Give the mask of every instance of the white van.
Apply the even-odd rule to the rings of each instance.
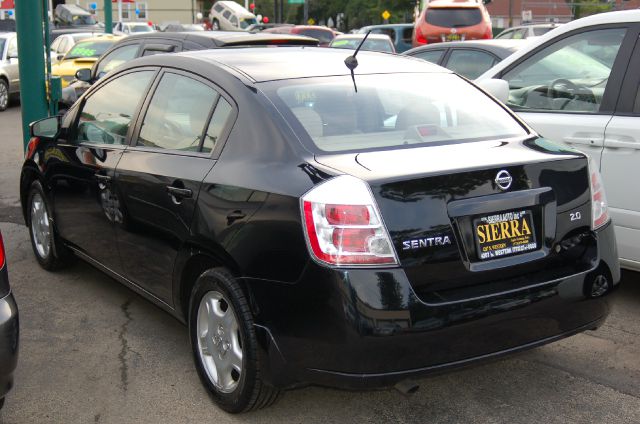
[[[250,25],[257,24],[257,20],[255,15],[234,1],[226,1],[218,1],[212,6],[210,15],[212,26],[214,30],[246,30]]]

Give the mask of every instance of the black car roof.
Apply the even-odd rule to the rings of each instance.
[[[209,44],[212,42],[218,47],[224,47],[240,45],[263,44],[270,40],[276,41],[281,40],[288,40],[296,43],[300,45],[316,45],[318,40],[308,37],[296,35],[273,34],[253,33],[242,31],[188,31],[186,32],[158,32],[139,34],[129,36],[121,41],[123,43],[128,41],[141,39],[160,40],[188,40],[196,42],[203,41]]]
[[[152,56],[143,61],[137,61],[138,65],[152,65],[156,64],[179,67],[184,64],[184,59],[195,59],[202,61],[224,66],[232,69],[255,82],[301,78],[317,76],[349,75],[349,71],[344,62],[345,58],[353,53],[342,49],[337,49],[314,47],[280,47],[272,48],[221,49],[196,51],[169,55]],[[359,64],[354,73],[361,74],[401,73],[415,72],[450,73],[451,71],[424,61],[406,57],[383,53],[361,51],[357,57]]]

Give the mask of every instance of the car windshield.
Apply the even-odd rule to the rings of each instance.
[[[361,50],[373,51],[386,52],[392,53],[393,49],[390,41],[369,39],[369,37],[364,43]],[[335,48],[352,49],[356,49],[361,42],[363,38],[343,38],[338,40],[334,39],[330,46]]]
[[[88,41],[78,43],[69,51],[65,57],[65,59],[92,58],[97,58],[101,56],[113,43],[113,41]]]
[[[426,22],[435,26],[456,28],[476,25],[482,22],[483,17],[480,8],[429,8],[426,13]]]
[[[148,24],[144,24],[142,25],[132,25],[129,27],[131,32],[134,33],[140,33],[153,32],[153,30]]]
[[[96,25],[97,21],[90,15],[75,15],[72,17],[73,25]]]
[[[243,29],[245,29],[251,25],[253,25],[257,24],[257,20],[254,18],[241,18],[240,21],[240,27]]]
[[[502,139],[527,136],[527,131],[499,105],[468,82],[453,74],[419,73],[356,75],[357,93],[350,76],[344,76],[300,79],[266,83],[266,92],[290,123],[294,131],[309,135],[301,138],[313,150],[323,152],[364,151],[403,147],[450,144],[472,141]]]

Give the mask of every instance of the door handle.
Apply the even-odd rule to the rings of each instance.
[[[181,199],[190,198],[194,195],[191,189],[175,187],[176,186],[167,186],[167,192],[168,192],[170,196],[174,197],[176,199]]]
[[[247,216],[242,211],[238,210],[233,211],[227,215],[227,225],[230,225],[237,220],[239,220],[244,218]]]

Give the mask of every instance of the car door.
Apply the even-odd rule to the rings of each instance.
[[[604,145],[601,162],[601,171],[606,189],[610,214],[615,226],[621,266],[640,271],[640,196],[635,185],[640,179],[640,41],[636,46],[628,69],[626,73],[617,108],[605,130]]]
[[[194,75],[173,70],[164,72],[156,85],[152,96],[148,99],[130,148],[125,151],[116,171],[116,181],[122,195],[123,208],[125,212],[124,224],[117,229],[118,244],[127,277],[165,303],[172,306],[172,287],[173,269],[180,247],[188,237],[202,180],[215,163],[211,156],[213,142],[218,136],[210,132],[219,127],[220,115],[228,115],[231,103],[219,94],[219,90],[209,82]],[[217,114],[212,114],[214,107]]]
[[[48,183],[51,187],[56,225],[60,235],[78,251],[119,274],[122,269],[116,246],[114,224],[122,223],[123,217],[113,179],[115,168],[127,146],[133,127],[136,115],[152,80],[157,73],[156,69],[145,69],[120,75],[107,81],[86,97],[74,112],[70,112],[65,119],[74,119],[65,138],[58,140],[53,149],[44,154],[49,158],[46,171]]]
[[[8,40],[7,53],[7,64],[5,67],[6,72],[9,79],[10,92],[15,93],[19,92],[20,88],[19,67],[18,60],[18,54],[17,37],[13,36]]]
[[[605,129],[612,117],[621,82],[638,33],[632,24],[590,27],[566,34],[545,44],[514,63],[502,73],[501,78],[508,81],[510,90],[508,105],[541,135],[552,140],[566,143],[588,154],[598,161],[603,148]]]

